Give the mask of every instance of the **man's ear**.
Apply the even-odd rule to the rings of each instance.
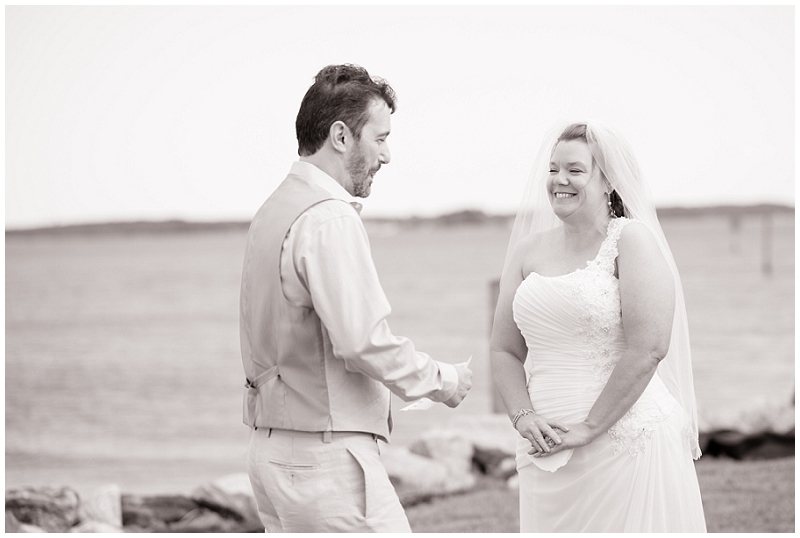
[[[333,148],[341,153],[345,153],[349,144],[352,139],[352,135],[349,129],[344,122],[339,120],[333,123],[330,128],[329,135],[329,139]]]

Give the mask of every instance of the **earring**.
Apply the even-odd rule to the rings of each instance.
[[[612,205],[611,197],[611,193],[609,191],[608,195],[608,199],[607,204],[609,208],[612,218],[616,218],[617,216]]]

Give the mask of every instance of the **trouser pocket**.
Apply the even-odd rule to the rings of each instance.
[[[298,463],[288,463],[275,460],[270,460],[267,462],[271,465],[287,470],[306,471],[319,469],[320,465],[309,463],[310,464]]]
[[[347,449],[348,453],[352,456],[360,471],[360,482],[354,492],[359,503],[360,514],[367,519],[369,515],[369,501],[373,487],[372,466],[375,464],[371,462],[368,454],[363,454],[363,447],[355,447],[348,445]]]
[[[348,452],[357,463],[363,474],[364,482],[363,494],[364,498],[363,512],[367,528],[374,532],[411,532],[407,518],[386,470],[380,459],[378,443],[375,439],[348,439]]]

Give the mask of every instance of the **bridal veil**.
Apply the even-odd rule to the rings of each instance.
[[[690,429],[686,432],[693,458],[699,458],[698,423],[696,400],[694,391],[687,317],[683,291],[679,274],[670,249],[658,219],[650,191],[631,148],[623,138],[608,127],[593,121],[585,122],[588,142],[593,157],[605,177],[620,197],[627,217],[640,221],[648,227],[656,241],[672,273],[675,291],[675,307],[670,346],[667,354],[658,366],[658,373],[669,390],[685,411]],[[504,266],[504,273],[519,241],[530,234],[544,231],[563,225],[552,210],[547,191],[550,158],[559,136],[570,123],[563,123],[551,129],[545,137],[533,166],[513,227]]]

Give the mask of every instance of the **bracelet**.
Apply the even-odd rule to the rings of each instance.
[[[516,429],[516,425],[519,419],[526,415],[530,414],[534,414],[534,411],[532,409],[528,409],[522,408],[516,413],[512,419],[512,424],[515,429]]]

